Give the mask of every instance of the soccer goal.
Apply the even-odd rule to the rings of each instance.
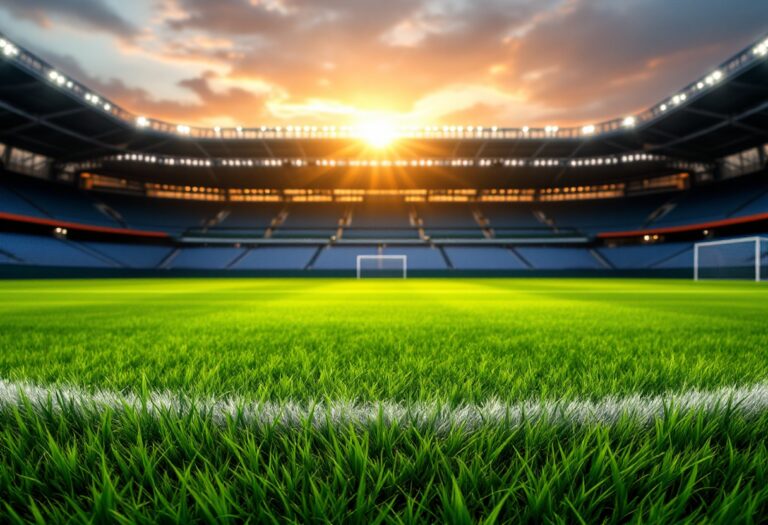
[[[739,279],[759,281],[768,279],[768,275],[766,271],[768,264],[768,238],[762,237],[747,237],[743,238],[698,243],[694,244],[694,280],[713,279]]]
[[[357,278],[379,278],[388,277],[407,278],[407,256],[403,255],[357,255],[356,265]]]

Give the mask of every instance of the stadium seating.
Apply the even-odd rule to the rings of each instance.
[[[411,228],[402,229],[388,228],[377,229],[371,228],[365,229],[345,228],[342,235],[344,239],[418,239],[419,235],[418,230]]]
[[[429,247],[400,247],[395,246],[391,247],[386,247],[383,251],[383,255],[405,255],[407,259],[408,270],[446,270],[448,266],[445,259],[438,249]]]
[[[356,205],[351,211],[351,224],[344,228],[342,237],[346,239],[419,239],[418,230],[411,225],[409,208],[405,203],[389,200],[382,200]]]
[[[472,208],[468,204],[458,203],[430,203],[421,205],[416,208],[418,216],[422,222],[426,235],[433,238],[483,238],[484,234],[474,216]]]
[[[104,194],[99,197],[119,214],[128,226],[137,229],[166,231],[175,234],[179,234],[190,228],[201,228],[209,221],[213,220],[223,208],[222,203],[177,200],[173,199],[149,199],[144,197],[123,195]]]
[[[640,229],[649,221],[651,215],[670,198],[666,195],[653,195],[620,199],[603,199],[599,200],[541,203],[539,207],[546,217],[552,220],[554,225],[558,228],[575,229],[588,234],[593,234],[603,231],[620,231]]]
[[[234,263],[238,257],[245,253],[245,249],[240,248],[222,247],[190,247],[179,250],[177,255],[171,260],[169,268],[182,269],[210,269],[219,270],[228,268],[230,264]]]
[[[503,247],[487,246],[489,247],[467,247],[449,246],[444,248],[446,254],[451,262],[454,269],[461,270],[525,270],[527,267],[519,257],[512,251]]]
[[[356,268],[356,259],[357,255],[380,255],[379,251],[377,247],[357,246],[326,246],[319,254],[316,260],[312,266],[312,269],[319,270],[345,270],[354,271]]]
[[[40,209],[33,205],[27,200],[8,188],[0,187],[0,212],[36,217],[48,217]]]
[[[18,261],[11,260],[12,263],[22,262],[29,265],[59,267],[103,267],[118,266],[95,256],[79,247],[76,243],[51,237],[10,233],[0,233],[0,249],[13,255]]]
[[[62,184],[56,184],[46,181],[6,174],[2,178],[2,188],[0,188],[0,211],[5,211],[40,217],[50,217],[64,221],[79,222],[103,226],[120,227],[119,223],[99,210],[97,206],[98,201],[91,195],[70,186]]]
[[[478,208],[488,222],[489,227],[494,228],[537,230],[543,228],[548,228],[548,226],[537,219],[535,215],[533,206],[527,203],[483,203]]]
[[[279,203],[231,203],[223,207],[209,222],[207,227],[196,229],[190,229],[186,233],[190,235],[203,235],[208,237],[227,238],[262,238],[280,213],[284,206]]]
[[[310,247],[302,246],[300,247],[281,246],[277,247],[262,247],[250,249],[246,254],[232,265],[231,269],[244,270],[303,270],[308,264],[317,251],[317,247]]]
[[[667,243],[665,244],[637,245],[633,246],[623,246],[611,248],[599,248],[599,252],[615,269],[634,269],[653,268],[675,258],[682,253],[686,252],[690,253],[691,243]],[[687,266],[691,267],[691,261],[689,261]]]
[[[388,198],[356,203],[311,202],[271,203],[218,202],[149,198],[133,195],[91,192],[0,171],[0,211],[47,221],[41,225],[31,221],[17,232],[7,218],[4,228],[13,232],[0,234],[0,265],[128,269],[268,271],[354,271],[357,255],[407,255],[410,270],[439,272],[462,271],[680,270],[692,267],[692,240],[660,242],[609,247],[597,241],[581,247],[569,236],[590,236],[603,232],[698,224],[703,222],[768,212],[768,189],[759,175],[730,180],[680,193],[661,193],[632,198],[555,202],[466,203],[424,202],[414,204]],[[66,238],[50,236],[57,220],[100,226],[164,231],[179,237],[146,245],[136,237],[116,238],[110,234]],[[422,227],[429,239],[419,238]],[[196,237],[208,238],[204,247]]]
[[[377,229],[379,228],[392,229],[411,228],[408,205],[392,200],[388,201],[376,201],[369,203],[364,203],[357,205],[352,209],[351,216],[351,228]]]
[[[657,262],[651,267],[657,269],[684,269],[692,271],[693,265],[693,245],[689,244],[686,248],[669,258]]]
[[[286,208],[287,214],[284,221],[276,228],[272,235],[276,238],[329,238],[336,234],[345,212],[346,206],[330,203],[298,203]]]
[[[569,269],[573,270],[590,269],[604,269],[604,267],[587,249],[581,248],[530,247],[520,247],[515,250],[532,268],[540,270],[562,270]]]
[[[149,269],[158,267],[163,260],[171,254],[172,248],[165,246],[146,245],[134,244],[122,244],[99,242],[81,242],[80,244],[127,268],[142,269]]]

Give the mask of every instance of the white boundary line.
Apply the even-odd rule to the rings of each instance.
[[[146,396],[102,390],[91,392],[72,386],[41,387],[31,383],[0,380],[0,409],[17,408],[29,404],[34,410],[55,412],[70,411],[86,414],[128,410],[137,410],[158,419],[168,416],[181,417],[196,412],[221,425],[233,420],[242,425],[266,426],[290,429],[303,429],[310,425],[316,428],[369,427],[379,423],[433,430],[440,433],[459,428],[470,431],[488,427],[517,428],[525,424],[540,422],[564,426],[597,424],[614,425],[623,420],[648,425],[661,418],[672,409],[682,413],[702,413],[709,416],[727,413],[753,416],[768,412],[768,382],[740,387],[725,387],[707,391],[695,390],[656,396],[631,395],[623,397],[613,396],[595,400],[530,401],[513,403],[491,400],[484,403],[453,406],[436,402],[418,402],[407,404],[388,401],[368,403],[350,401],[298,402],[254,402],[239,398],[192,398],[166,392],[149,392]]]

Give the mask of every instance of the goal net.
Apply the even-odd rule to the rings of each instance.
[[[407,278],[407,256],[403,255],[358,255],[356,263],[357,279],[368,278]]]
[[[743,238],[699,243],[694,244],[694,280],[715,279],[736,279],[760,281],[768,279],[768,238],[760,237]]]

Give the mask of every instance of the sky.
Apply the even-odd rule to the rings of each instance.
[[[1,0],[0,31],[67,74],[136,114],[191,125],[223,126],[298,125],[358,125],[383,120],[401,126],[456,125],[511,126],[582,125],[640,112],[714,69],[717,65],[768,32],[768,1],[757,0]]]

